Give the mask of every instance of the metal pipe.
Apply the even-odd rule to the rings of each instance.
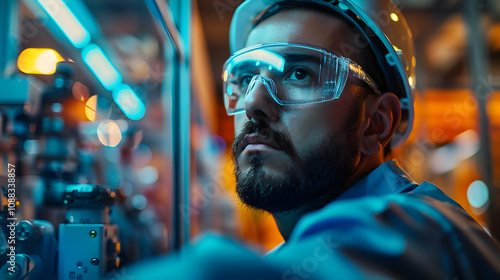
[[[157,19],[160,23],[173,45],[177,54],[178,60],[182,62],[185,60],[184,47],[184,43],[179,31],[176,26],[171,10],[165,0],[154,0],[153,9],[153,13]],[[182,1],[185,2],[190,2],[188,1]]]
[[[178,29],[180,32],[184,48],[182,54],[181,66],[179,78],[180,84],[180,100],[181,116],[180,120],[181,152],[181,169],[180,174],[182,177],[182,204],[186,206],[181,209],[182,225],[183,230],[181,240],[182,244],[189,244],[190,228],[190,217],[189,208],[190,210],[189,196],[191,189],[190,183],[191,173],[191,123],[191,73],[190,69],[191,37],[191,1],[172,1],[178,4],[178,14],[180,15],[178,23]]]
[[[12,68],[10,70],[9,68],[16,59],[18,44],[17,39],[18,29],[19,9],[19,5],[18,1],[14,0],[2,0],[0,3],[0,38],[2,38],[0,41],[0,77],[10,77],[14,72]]]
[[[495,201],[495,191],[492,168],[492,161],[489,128],[490,130],[489,119],[487,112],[487,100],[494,88],[489,84],[487,72],[489,68],[488,63],[487,53],[484,30],[481,26],[480,10],[479,1],[475,0],[464,0],[464,15],[468,32],[468,43],[469,61],[471,69],[470,73],[472,83],[471,85],[477,99],[479,111],[480,142],[479,159],[479,164],[481,168],[483,180],[487,185],[490,195],[490,203],[487,213],[487,221],[492,235],[500,240],[500,232],[498,224],[494,221],[497,221],[497,209]]]
[[[173,2],[170,7],[164,0],[150,0],[149,5],[150,9],[161,27],[170,40],[174,48],[174,58],[172,68],[172,83],[173,91],[171,95],[171,105],[172,107],[171,124],[173,176],[172,181],[173,185],[172,196],[172,210],[171,247],[177,251],[185,244],[189,242],[189,203],[190,181],[190,150],[191,146],[190,135],[190,97],[191,93],[190,88],[189,56],[190,36],[191,5],[190,1],[185,1]],[[171,12],[175,12],[177,16],[177,28],[174,22],[174,18]]]

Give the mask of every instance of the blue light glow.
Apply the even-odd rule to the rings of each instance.
[[[226,91],[228,95],[232,95],[234,93],[233,90],[233,89],[231,85],[228,85]]]
[[[36,0],[39,4],[55,22],[64,34],[70,41],[75,47],[79,48],[83,47],[89,43],[91,38],[89,33],[62,0]]]
[[[88,66],[97,78],[106,89],[112,91],[120,84],[122,80],[121,76],[113,65],[107,57],[103,52],[96,44],[91,44],[82,51],[82,56],[83,60]]]
[[[479,181],[474,181],[469,187],[467,191],[467,197],[470,205],[475,208],[481,208],[486,206],[488,202],[489,198],[489,192],[487,187],[485,183],[481,181],[477,180]]]
[[[139,99],[134,91],[127,85],[123,84],[112,93],[113,98],[116,103],[123,112],[129,119],[133,120],[137,120],[141,119],[144,115],[146,110],[144,103]]]
[[[145,185],[150,185],[156,183],[159,177],[157,168],[154,166],[151,165],[140,168],[137,172],[137,177],[140,182]]]

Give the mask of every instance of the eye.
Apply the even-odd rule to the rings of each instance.
[[[291,74],[289,77],[290,80],[303,80],[309,77],[309,75],[305,70],[301,69],[295,69]]]
[[[283,85],[286,85],[290,87],[297,88],[309,88],[314,86],[314,82],[316,74],[308,68],[300,65],[292,68],[285,72],[284,78],[282,79]]]
[[[248,87],[249,84],[254,76],[253,74],[245,74],[247,75],[242,75],[239,80],[239,85],[242,87]]]

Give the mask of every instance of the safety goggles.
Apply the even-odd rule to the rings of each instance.
[[[330,51],[312,46],[286,43],[268,43],[254,46],[240,50],[229,58],[223,66],[223,80],[224,102],[228,116],[244,112],[244,100],[246,95],[260,87],[266,90],[276,103],[283,106],[301,105],[325,102],[339,98],[345,86],[349,73],[368,85],[376,93],[380,93],[373,79],[358,65],[349,59]]]

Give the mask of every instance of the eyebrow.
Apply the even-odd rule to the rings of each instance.
[[[321,58],[313,55],[301,53],[285,53],[281,54],[285,60],[285,61],[290,62],[288,61],[297,62],[302,61],[315,62],[317,63],[321,61]]]

